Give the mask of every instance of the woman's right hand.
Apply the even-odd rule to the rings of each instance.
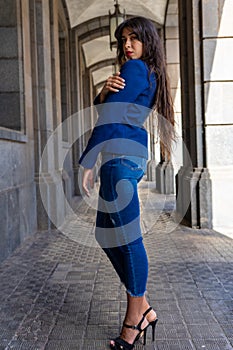
[[[100,93],[100,101],[101,103],[104,102],[105,98],[110,91],[113,92],[119,92],[120,89],[124,89],[125,85],[125,81],[124,79],[120,77],[120,72],[118,72],[112,76],[108,77]]]
[[[90,188],[93,188],[94,186],[94,173],[93,169],[89,169],[85,168],[83,173],[82,184],[83,189],[85,194],[89,197],[90,197]]]

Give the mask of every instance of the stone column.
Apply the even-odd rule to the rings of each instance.
[[[82,49],[79,37],[78,29],[73,29],[75,30],[71,30],[71,59],[72,93],[72,112],[73,116],[76,112],[77,117],[73,118],[72,122],[74,122],[72,126],[75,134],[78,132],[79,136],[73,145],[73,163],[74,185],[74,195],[81,195],[82,191],[80,187],[80,172],[83,170],[79,164],[79,159],[83,150],[85,142],[85,136],[83,132],[84,128],[84,113],[85,107],[84,103],[83,76],[83,72],[85,68],[82,56]]]
[[[174,193],[175,181],[174,172],[176,174],[182,162],[182,142],[181,119],[181,107],[180,84],[180,67],[179,44],[178,12],[178,0],[169,0],[166,15],[165,28],[164,32],[165,36],[165,47],[167,63],[167,69],[170,82],[172,98],[173,99],[176,125],[176,130],[178,137],[176,145],[174,143],[173,152],[171,156],[171,161],[161,160],[156,169],[156,189],[161,193],[166,194],[170,194]]]
[[[171,157],[171,161],[174,168],[175,175],[178,171],[178,170],[183,163],[182,158],[183,158],[182,141],[182,127],[181,104],[181,95],[180,72],[180,56],[179,52],[180,48],[179,39],[179,29],[178,6],[178,0],[170,0],[168,5],[166,18],[165,35],[166,53],[167,61],[167,65],[168,75],[170,80],[171,92],[174,106],[175,118],[175,129],[178,137],[177,141],[173,146],[173,151]],[[173,188],[174,186],[174,176],[173,178]]]
[[[77,38],[76,32],[71,30],[70,33],[70,40],[71,62],[71,111],[72,115],[78,115],[72,119],[72,127],[75,133],[82,129],[81,122],[79,117],[78,117],[80,107],[79,90],[80,92],[79,77],[79,67],[77,44],[78,36]],[[78,180],[79,182],[79,175],[80,167],[78,163],[80,156],[82,147],[81,140],[80,136],[73,144],[73,163],[74,185],[74,195],[80,195],[80,190]]]
[[[183,152],[183,165],[179,171],[176,178],[177,196],[177,214],[193,227],[208,228],[212,228],[212,218],[211,181],[207,167],[204,117],[203,92],[203,60],[201,42],[202,22],[200,16],[200,0],[191,0],[189,1],[179,0],[180,47],[181,73],[182,109],[182,134],[184,143]],[[210,11],[209,16],[213,13]]]
[[[233,182],[233,23],[232,19],[233,9],[233,0],[202,0],[201,4],[202,24],[201,42],[203,50],[202,54],[203,60],[203,99],[205,127],[206,161],[210,174],[212,182],[213,224],[214,229],[224,233],[232,232],[233,226],[232,204]]]
[[[149,117],[146,124],[146,128],[148,131],[149,141],[148,139],[149,149],[149,159],[147,163],[147,172],[146,170],[147,181],[155,181],[156,179],[156,165],[158,164],[158,160],[156,161],[157,156],[160,157],[159,151],[156,146],[156,137],[155,122],[155,118],[152,113]]]
[[[30,1],[30,11],[32,66],[33,92],[34,138],[35,136],[35,179],[37,191],[37,214],[38,228],[42,230],[50,229],[55,222],[57,227],[62,221],[64,217],[64,196],[61,175],[58,171],[57,166],[57,157],[59,157],[58,147],[61,143],[61,135],[57,134],[50,146],[46,148],[48,141],[54,130],[54,120],[53,95],[52,75],[51,32],[50,15],[51,7],[50,9],[51,2],[40,0]],[[41,163],[42,155],[44,160],[42,165]]]

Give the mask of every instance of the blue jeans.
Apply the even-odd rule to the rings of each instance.
[[[100,171],[100,182],[99,201],[96,222],[96,239],[107,255],[121,280],[128,292],[132,296],[143,296],[146,290],[146,285],[148,273],[148,261],[146,252],[144,246],[140,226],[140,207],[137,189],[137,185],[143,176],[145,162],[132,158],[122,157],[108,160],[104,155],[102,165]]]

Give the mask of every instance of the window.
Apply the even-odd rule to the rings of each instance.
[[[24,131],[24,117],[23,68],[22,36],[21,28],[20,5],[20,1],[14,0],[1,0],[0,23],[0,103],[0,127],[6,128],[11,130],[20,131]]]

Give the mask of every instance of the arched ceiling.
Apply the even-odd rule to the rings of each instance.
[[[67,7],[69,15],[71,27],[73,27],[96,17],[107,15],[110,9],[113,14],[114,10],[114,0],[66,0]],[[134,15],[139,15],[147,17],[162,25],[163,25],[166,10],[167,0],[123,0],[119,0],[120,8],[121,10],[125,9],[127,14]]]
[[[98,62],[113,58],[116,56],[116,50],[110,51],[112,50],[108,50],[105,48],[109,48],[109,36],[103,36],[103,37],[88,41],[88,42],[83,44],[82,46],[85,58],[86,67],[91,67],[89,66],[93,65]],[[91,51],[92,55],[89,54]]]
[[[69,16],[71,28],[78,27],[89,21],[99,17],[108,16],[109,10],[113,13],[115,8],[114,6],[115,2],[114,0],[65,0]],[[164,24],[166,9],[168,0],[118,0],[121,12],[125,9],[126,14],[132,16],[140,15],[151,19],[161,26]],[[116,50],[111,51],[109,45],[109,36],[102,36],[94,39],[90,37],[90,40],[82,44],[82,48],[86,69],[100,62],[106,61],[110,59],[114,60],[116,54]],[[95,70],[91,70],[93,85],[97,86],[103,82],[108,76],[112,74],[112,65],[108,63],[105,67],[98,68]]]

